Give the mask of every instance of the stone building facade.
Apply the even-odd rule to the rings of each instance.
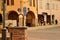
[[[60,2],[59,0],[17,0],[19,1],[15,0],[6,0],[5,9],[5,22],[7,27],[9,24],[12,24],[13,28],[15,26],[36,26],[40,25],[41,22],[44,22],[46,24],[51,24],[55,23],[56,18],[58,21],[58,23],[60,23],[59,19],[60,21],[60,16],[59,18],[60,14],[59,15],[60,11],[60,4],[59,6]],[[0,21],[2,21],[3,13],[3,11],[2,0],[0,0]]]
[[[60,25],[60,17],[59,19],[60,13],[59,15],[60,11],[60,4],[59,6],[60,2],[59,0],[38,0],[38,22],[45,21],[46,24],[55,24],[55,22],[56,18],[58,22]]]
[[[19,1],[15,0],[6,0],[5,9],[5,17],[6,15],[5,19],[5,23],[7,27],[11,22],[12,24],[12,26],[36,26],[38,21],[37,12],[36,8],[37,4],[36,6],[36,0],[17,0]],[[3,12],[2,8],[3,8],[2,4],[2,0],[0,0],[0,6],[1,4],[0,9],[0,15],[3,16]],[[2,19],[1,20],[2,22]]]

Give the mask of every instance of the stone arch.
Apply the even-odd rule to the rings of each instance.
[[[16,20],[17,22],[17,27],[18,25],[19,19],[18,15],[19,16],[17,12],[15,11],[9,11],[8,18],[8,20]]]
[[[2,22],[2,14],[0,14],[0,25]]]
[[[35,26],[35,16],[33,12],[32,11],[28,11],[30,12],[27,12],[26,17],[26,26]]]

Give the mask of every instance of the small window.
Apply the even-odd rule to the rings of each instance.
[[[11,0],[11,5],[14,5],[14,0]]]
[[[42,0],[39,0],[38,3],[40,9],[43,9],[43,5],[41,4],[43,4]]]
[[[32,0],[30,0],[30,6],[32,6]]]
[[[48,9],[49,11],[50,7],[49,9],[50,4],[48,3],[46,3],[46,9]]]
[[[33,5],[35,8],[35,0],[33,0]]]
[[[9,0],[7,0],[7,5],[9,5]]]

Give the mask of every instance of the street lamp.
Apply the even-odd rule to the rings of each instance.
[[[3,24],[2,35],[2,40],[6,40],[6,33],[5,22],[5,6],[6,0],[2,0],[3,12],[3,19],[2,17]]]

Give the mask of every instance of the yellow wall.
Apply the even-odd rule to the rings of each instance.
[[[11,5],[7,5],[7,2],[5,6],[6,8],[5,12],[6,10],[6,21],[8,19],[8,15],[10,11],[15,11],[19,14],[18,15],[22,13],[24,16],[23,9],[25,6],[27,9],[27,13],[28,11],[28,7],[30,10],[31,11],[34,13],[36,19],[37,19],[37,12],[36,7],[30,6],[29,4],[29,0],[14,0],[14,5],[9,4]],[[0,6],[0,13],[3,14],[3,11],[1,10],[2,6]],[[22,9],[21,10],[21,12],[18,12],[18,8]],[[1,0],[0,1],[0,5],[2,5]],[[36,2],[35,3],[36,5]],[[36,21],[37,20],[35,20],[35,21]]]
[[[17,0],[14,0],[14,5],[10,5],[8,6],[6,5],[6,10],[8,12],[8,11],[12,11],[13,10],[17,12],[18,12],[17,9],[21,7],[23,8],[25,5],[27,8],[30,8],[31,11],[33,11],[34,13],[36,13],[36,8],[35,7],[32,7],[28,4],[29,0],[22,0],[22,5],[20,6],[20,0],[17,1]],[[1,1],[0,1],[0,5],[1,5]],[[1,6],[0,6],[0,9],[1,9]],[[1,10],[0,10],[1,11]],[[1,13],[1,12],[0,13]]]

